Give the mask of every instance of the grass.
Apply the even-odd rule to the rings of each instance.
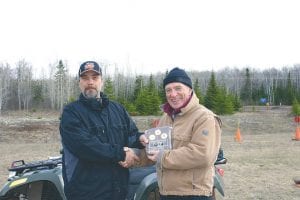
[[[293,178],[300,176],[300,141],[295,141],[291,140],[295,133],[295,125],[292,117],[289,112],[288,108],[279,108],[275,110],[264,110],[258,109],[254,112],[243,112],[228,116],[220,116],[223,121],[222,146],[224,150],[224,154],[228,161],[226,165],[221,166],[225,171],[224,179],[225,183],[225,199],[228,200],[295,200],[300,198],[300,188],[295,186]],[[11,114],[12,117],[7,126],[1,120],[5,120],[4,117],[0,118],[0,158],[0,184],[3,185],[7,177],[8,173],[7,168],[13,160],[25,159],[27,161],[43,160],[50,156],[58,155],[60,145],[57,121],[52,120],[58,120],[57,116],[48,115],[41,120],[34,123],[33,129],[23,130],[17,127],[26,126],[13,121],[18,119],[16,115]],[[150,127],[155,116],[143,117],[134,117],[140,129],[144,130]],[[238,122],[243,139],[241,143],[235,142],[234,137]],[[26,141],[22,136],[30,137]],[[35,115],[42,115],[35,112]],[[37,128],[37,123],[41,129]],[[29,120],[24,122],[28,124]]]

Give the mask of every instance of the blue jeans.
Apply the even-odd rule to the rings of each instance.
[[[160,195],[160,200],[212,200],[212,199],[211,195],[210,197],[206,196],[185,196],[169,195]]]

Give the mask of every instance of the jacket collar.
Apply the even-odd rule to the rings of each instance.
[[[109,102],[109,100],[107,96],[102,92],[100,94],[100,98],[95,98],[87,99],[81,92],[79,99],[79,101],[88,106],[92,109],[95,110],[101,110],[106,107],[108,106]]]
[[[195,93],[194,92],[189,102],[185,107],[181,109],[181,113],[184,114],[194,109],[194,107],[199,105],[199,100]]]

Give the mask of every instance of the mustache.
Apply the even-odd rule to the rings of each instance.
[[[94,87],[88,87],[84,89],[87,90],[93,89],[96,90],[96,88]]]

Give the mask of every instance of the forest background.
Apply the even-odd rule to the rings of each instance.
[[[300,64],[296,64],[290,67],[283,67],[280,69],[273,68],[262,70],[252,69],[246,67],[242,69],[227,67],[218,71],[187,71],[191,78],[193,83],[193,89],[199,98],[201,103],[218,114],[231,114],[238,110],[244,105],[293,105],[293,110],[295,114],[300,115],[300,108],[298,101],[300,98]],[[38,110],[54,110],[61,111],[66,104],[77,99],[80,93],[78,85],[78,76],[70,74],[68,65],[61,60],[49,65],[49,73],[44,73],[40,76],[36,78],[34,74],[33,66],[25,60],[21,60],[13,66],[7,63],[0,63],[0,113],[13,110],[37,111]],[[164,90],[162,86],[163,79],[169,72],[144,75],[125,73],[116,66],[113,73],[107,73],[107,65],[104,63],[100,63],[103,73],[105,83],[103,88],[104,92],[110,99],[118,101],[123,104],[131,115],[156,115],[160,113],[160,106],[165,100]]]

